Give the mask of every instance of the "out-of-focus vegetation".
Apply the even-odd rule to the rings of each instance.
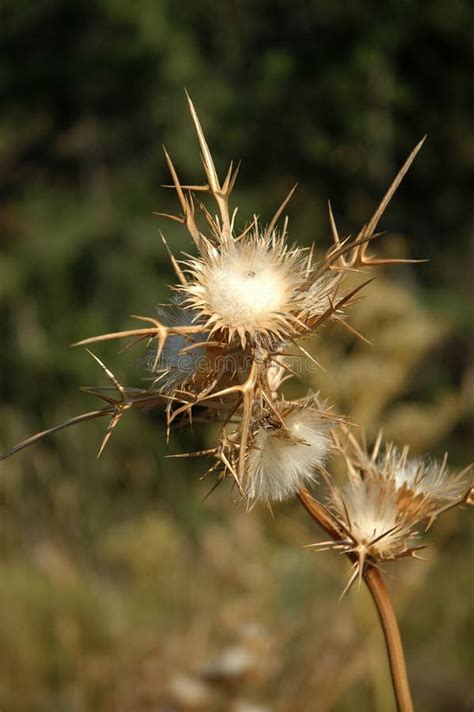
[[[469,97],[473,71],[472,41],[473,9],[469,0],[325,2],[101,0],[6,0],[0,9],[0,448],[93,406],[76,387],[103,382],[95,364],[84,352],[67,348],[77,338],[128,326],[130,313],[150,313],[165,298],[172,275],[158,234],[161,227],[175,251],[190,248],[182,230],[151,215],[174,208],[160,145],[166,143],[184,180],[201,181],[198,153],[184,99],[184,85],[194,98],[221,170],[231,157],[243,163],[234,199],[242,223],[255,211],[266,220],[297,179],[300,185],[290,207],[290,236],[299,243],[329,245],[326,198],[330,199],[343,234],[361,227],[412,146],[427,132],[427,142],[382,222],[389,234],[375,249],[412,258],[429,257],[430,263],[382,271],[355,309],[355,324],[374,342],[371,348],[332,328],[323,331],[313,345],[327,372],[307,374],[305,382],[320,389],[344,413],[362,423],[369,437],[384,424],[387,436],[439,455],[449,448],[454,466],[469,460],[469,304],[472,195],[467,191],[474,153]],[[165,453],[206,447],[206,432],[174,433],[168,448],[160,415],[123,420],[100,462],[94,459],[102,434],[100,422],[66,432],[0,464],[0,707],[5,710],[138,711],[223,710],[237,712],[392,710],[390,685],[375,615],[363,589],[337,604],[347,572],[345,562],[329,553],[316,557],[301,547],[319,535],[294,504],[247,514],[223,486],[202,503],[211,483],[198,481],[206,463],[165,459]],[[472,672],[468,512],[448,512],[433,533],[429,562],[401,562],[392,585],[404,635],[418,711],[469,710],[469,677]],[[117,355],[115,346],[102,347],[99,353],[125,383],[141,385],[146,375],[138,351]]]

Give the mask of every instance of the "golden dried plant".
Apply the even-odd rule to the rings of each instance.
[[[345,419],[335,414],[317,394],[289,402],[281,394],[282,383],[294,374],[288,359],[288,350],[295,347],[301,356],[317,366],[318,361],[307,348],[308,340],[326,324],[333,321],[360,339],[366,338],[352,324],[347,309],[371,280],[360,277],[376,266],[417,260],[379,258],[369,254],[369,247],[378,238],[377,227],[386,208],[421,147],[424,139],[411,152],[371,217],[355,236],[341,238],[330,206],[329,213],[333,244],[319,260],[313,248],[301,248],[288,242],[286,217],[278,226],[293,192],[293,187],[267,226],[261,225],[255,214],[241,230],[236,227],[236,211],[228,205],[238,172],[231,164],[224,179],[220,179],[193,103],[187,98],[198,139],[207,183],[200,185],[182,184],[169,154],[164,150],[181,213],[164,216],[186,227],[197,253],[178,259],[165,243],[177,281],[168,305],[161,308],[157,316],[136,316],[145,326],[83,339],[74,345],[85,346],[111,340],[129,340],[131,345],[142,342],[147,346],[152,385],[149,389],[125,388],[98,356],[89,351],[112,383],[111,388],[87,389],[105,403],[104,407],[81,415],[27,439],[2,456],[2,460],[44,436],[83,421],[105,416],[111,419],[98,454],[103,451],[122,416],[129,410],[164,409],[169,432],[173,424],[192,422],[197,410],[200,420],[218,424],[218,436],[212,448],[193,454],[212,456],[216,485],[229,477],[248,505],[260,500],[268,504],[297,496],[316,521],[331,535],[331,540],[313,545],[317,549],[332,548],[346,553],[354,565],[346,590],[358,578],[366,581],[377,605],[386,636],[399,710],[412,710],[398,628],[378,571],[381,564],[406,556],[416,556],[419,549],[417,528],[424,522],[430,525],[444,510],[467,500],[468,483],[464,472],[452,479],[445,464],[409,459],[407,450],[398,451],[393,445],[383,446],[379,437],[370,453],[354,437]],[[347,483],[338,487],[324,468],[334,449],[342,452],[346,468]],[[330,491],[325,506],[306,491],[320,473]],[[217,214],[204,201],[207,196],[213,200]]]
[[[298,409],[298,424],[283,416],[278,387],[292,371],[285,358],[288,347],[294,345],[305,358],[317,363],[303,343],[324,324],[332,320],[354,333],[345,311],[368,281],[346,287],[347,277],[370,266],[405,261],[380,259],[367,255],[368,244],[379,236],[374,232],[385,209],[424,141],[414,148],[373,215],[354,238],[340,239],[331,209],[330,216],[334,243],[322,260],[315,259],[314,250],[289,245],[286,219],[279,231],[277,225],[293,193],[292,189],[267,226],[261,227],[255,215],[240,232],[235,228],[236,209],[231,213],[229,201],[238,171],[231,164],[224,180],[220,181],[193,102],[187,97],[197,134],[207,181],[206,185],[182,185],[167,150],[165,154],[182,213],[165,216],[186,226],[199,255],[178,260],[167,247],[178,282],[168,307],[161,308],[158,317],[136,316],[149,326],[84,339],[75,344],[87,346],[107,340],[122,339],[145,341],[152,351],[147,360],[154,379],[151,389],[125,388],[96,355],[89,351],[111,381],[117,394],[112,396],[109,389],[88,389],[107,404],[104,408],[85,413],[19,444],[4,457],[59,429],[96,417],[110,416],[110,422],[99,452],[102,452],[119,420],[129,409],[165,408],[169,425],[192,415],[198,405],[202,416],[221,424],[220,439],[214,450],[220,480],[231,475],[241,494],[254,498],[258,489],[266,501],[291,496],[314,475],[314,465],[324,463],[328,452],[327,415],[315,402],[290,406]],[[268,468],[255,465],[264,430],[268,436],[265,441],[278,458],[279,443],[289,459],[294,452],[293,473],[298,472],[291,486],[276,485],[274,493]],[[300,420],[313,452],[311,457],[302,458]],[[201,199],[205,194],[214,199],[218,214],[214,215]],[[198,226],[197,207],[207,229]],[[253,481],[258,476],[260,484],[257,489]]]

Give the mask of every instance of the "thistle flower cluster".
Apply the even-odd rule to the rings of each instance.
[[[238,172],[231,164],[224,180],[220,181],[193,102],[187,97],[200,147],[207,182],[202,185],[182,185],[169,155],[165,155],[180,208],[179,215],[164,215],[186,227],[194,245],[195,254],[176,258],[162,237],[177,279],[171,299],[154,317],[136,317],[147,326],[88,338],[77,343],[81,346],[118,338],[147,343],[152,385],[149,389],[125,388],[99,358],[90,352],[112,382],[118,397],[111,396],[110,389],[88,389],[106,404],[25,441],[4,456],[12,454],[46,434],[87,419],[106,416],[111,418],[100,453],[126,410],[160,408],[166,412],[168,433],[173,425],[191,419],[197,410],[201,419],[220,424],[216,445],[200,454],[214,458],[209,471],[217,474],[217,484],[230,477],[244,501],[270,503],[291,498],[316,481],[319,472],[328,478],[325,467],[333,449],[338,447],[337,429],[348,427],[315,394],[296,401],[286,401],[281,392],[282,383],[293,374],[286,356],[291,348],[317,365],[317,360],[304,347],[305,340],[331,321],[359,336],[350,323],[349,305],[370,280],[347,287],[347,277],[382,264],[408,261],[378,259],[368,254],[368,246],[377,236],[376,230],[382,214],[424,141],[414,148],[372,216],[355,237],[340,238],[331,208],[329,214],[333,244],[323,256],[316,258],[314,248],[302,248],[289,243],[287,218],[279,222],[293,193],[293,188],[268,224],[263,226],[255,216],[239,229],[236,223],[236,210],[230,211],[229,202]],[[430,521],[462,497],[466,483],[448,478],[446,465],[409,459],[407,452],[377,442],[375,450],[368,456],[350,435],[354,452],[347,456],[348,484],[338,487],[329,479],[330,494],[327,510],[333,520],[337,538],[331,545],[355,556],[355,575],[362,573],[366,561],[373,563],[392,560],[416,552],[414,527],[424,520]],[[217,215],[203,202],[206,196],[213,199]]]
[[[467,501],[468,493],[466,470],[455,475],[450,474],[447,467],[447,456],[440,462],[419,457],[410,458],[408,448],[401,450],[392,443],[383,445],[380,433],[371,452],[367,452],[346,428],[347,441],[345,447],[337,444],[344,457],[348,476],[347,483],[337,487],[330,482],[327,511],[334,524],[334,537],[329,541],[311,545],[318,550],[335,549],[348,554],[353,560],[353,572],[345,591],[357,578],[361,578],[366,564],[378,567],[380,563],[392,561],[408,556],[416,557],[419,550],[425,548],[425,544],[420,543],[420,530],[429,528],[440,514],[461,503]]]

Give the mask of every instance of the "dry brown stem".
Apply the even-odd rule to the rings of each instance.
[[[378,570],[367,562],[363,572],[363,578],[375,604],[384,635],[389,663],[394,693],[398,712],[413,712],[413,708],[403,648],[397,618],[388,591]],[[300,502],[313,519],[336,541],[344,537],[337,524],[328,510],[305,490],[300,490],[297,495]],[[352,561],[357,562],[357,557],[349,553],[348,556]]]

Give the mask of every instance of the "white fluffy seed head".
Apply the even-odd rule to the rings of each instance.
[[[248,454],[246,477],[244,488],[245,493],[249,499],[267,502],[285,500],[295,495],[297,491],[315,479],[317,468],[322,466],[328,457],[331,445],[328,431],[329,427],[316,408],[295,408],[282,417],[284,425],[263,425],[257,429]]]
[[[230,341],[236,334],[244,347],[247,341],[259,344],[293,334],[297,316],[301,311],[305,294],[306,279],[304,254],[302,250],[289,250],[283,239],[274,236],[268,239],[256,235],[245,241],[232,243],[221,250],[211,249],[206,257],[192,260],[187,264],[193,280],[183,288],[187,305],[205,321],[210,331],[221,330],[226,332]]]
[[[388,448],[385,454],[380,461],[380,469],[385,478],[393,481],[397,490],[409,490],[414,496],[418,496],[441,503],[459,499],[466,490],[466,482],[461,478],[450,475],[445,461],[427,460],[421,457],[409,458],[404,453],[400,453],[396,448]]]
[[[409,524],[398,508],[395,490],[391,484],[381,480],[354,478],[348,485],[340,489],[335,489],[331,496],[330,504],[336,515],[349,533],[355,544],[354,548],[377,560],[386,560],[396,558],[405,552],[409,541],[412,536]]]

